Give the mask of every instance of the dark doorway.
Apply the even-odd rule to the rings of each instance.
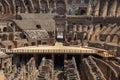
[[[85,15],[86,13],[86,11],[84,10],[80,10],[80,15]]]
[[[55,55],[54,58],[54,63],[55,67],[54,65],[55,69],[63,69],[64,65],[64,55]]]

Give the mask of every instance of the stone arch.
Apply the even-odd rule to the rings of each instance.
[[[0,41],[2,39],[2,35],[0,35]]]
[[[65,2],[63,1],[57,1],[56,6],[57,10],[56,11],[58,14],[63,15],[66,13],[66,9]]]
[[[88,33],[87,32],[83,32],[83,40],[86,40],[87,39],[87,35]]]
[[[114,35],[114,37],[112,39],[112,43],[114,43],[118,44],[119,42],[119,36],[118,35]]]
[[[48,11],[48,6],[46,0],[41,0],[42,13],[47,13]]]

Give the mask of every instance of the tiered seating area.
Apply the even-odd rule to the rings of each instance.
[[[46,30],[25,30],[25,33],[29,40],[30,39],[48,39],[49,37],[49,36]]]
[[[75,60],[74,56],[72,59],[73,60],[65,60],[64,63],[64,68],[66,79],[67,80],[81,80],[80,77],[79,72],[78,72]]]

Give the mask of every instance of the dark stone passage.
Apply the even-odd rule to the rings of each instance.
[[[54,65],[55,69],[63,69],[64,63],[64,55],[55,55],[54,58]]]

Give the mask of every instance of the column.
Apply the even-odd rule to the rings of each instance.
[[[33,54],[35,61],[36,66],[38,66],[38,55],[37,54]]]
[[[54,68],[54,54],[52,52],[52,56],[53,66]]]
[[[99,16],[100,3],[100,0],[98,0],[95,6],[95,8],[93,12],[94,17],[95,16]]]
[[[50,0],[45,1],[47,2],[47,9],[48,7],[47,13],[49,13],[50,8],[49,1]]]
[[[40,13],[42,13],[41,8],[42,10],[41,0],[38,0],[39,7]]]
[[[67,54],[64,54],[64,60],[67,60]]]
[[[54,8],[56,14],[56,0],[54,0]]]
[[[105,0],[102,10],[102,15],[103,17],[107,16],[108,6],[108,0]]]
[[[117,0],[112,0],[114,1],[109,1],[109,7],[108,16],[115,16],[115,14],[117,6]]]
[[[87,15],[91,15],[92,8],[90,2],[87,8]]]
[[[31,8],[31,11],[29,11],[33,13],[34,11],[34,6],[32,0],[29,0],[30,4],[29,4]]]
[[[65,0],[66,11],[66,15],[68,11],[68,5],[67,0]]]

